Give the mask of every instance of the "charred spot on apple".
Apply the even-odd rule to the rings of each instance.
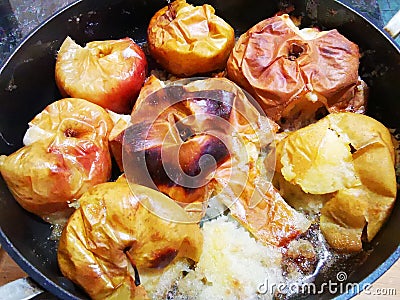
[[[146,104],[138,102],[133,112],[132,117],[133,124],[125,131],[123,152],[124,151],[125,170],[136,170],[133,182],[155,187],[175,200],[181,203],[203,202],[207,198],[206,187],[216,169],[230,158],[229,148],[220,137],[226,135],[229,130],[229,119],[233,112],[232,107],[235,98],[235,94],[229,91],[212,89],[208,90],[191,91],[182,86],[172,84],[169,88],[156,91],[146,98]],[[147,112],[142,114],[139,113],[140,109],[147,110],[149,106],[154,107],[153,116]],[[144,175],[138,175],[140,169],[146,170]]]
[[[202,97],[196,97],[190,98],[186,101],[192,102],[196,105],[200,107],[202,112],[220,117],[228,121],[232,111],[232,106],[235,95],[230,92],[222,90],[213,90],[211,91],[204,91],[199,94],[205,95]],[[207,94],[211,96],[212,97],[207,97]]]
[[[180,124],[175,125],[178,127],[179,135],[180,139],[181,137],[182,142],[186,142],[187,141],[192,137],[195,135],[191,128],[187,126],[184,126]]]
[[[213,171],[230,157],[229,151],[224,143],[215,137],[211,136],[200,135],[198,139],[194,136],[184,142],[179,148],[177,153],[178,157],[178,161],[165,161],[162,157],[162,147],[153,147],[145,150],[145,159],[146,167],[153,181],[158,187],[165,186],[170,188],[175,187],[180,187],[188,194],[193,194],[197,188],[205,185],[209,179],[208,177]],[[179,199],[184,202],[187,202],[187,199]],[[133,153],[131,158],[134,159]]]
[[[160,269],[164,268],[170,264],[172,260],[176,257],[178,253],[177,249],[170,248],[166,248],[158,251],[154,254],[154,257],[150,265],[150,268],[156,268]]]

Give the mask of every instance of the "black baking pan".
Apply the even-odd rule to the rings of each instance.
[[[22,146],[22,139],[29,121],[49,103],[61,98],[55,83],[54,70],[57,51],[65,37],[69,35],[80,44],[94,40],[123,38],[129,36],[139,43],[146,42],[146,31],[150,18],[160,8],[166,5],[166,1],[150,0],[82,0],[74,3],[53,16],[28,36],[5,63],[0,71],[0,154],[10,154]],[[324,29],[337,29],[349,39],[358,44],[362,53],[360,74],[370,87],[370,94],[367,114],[375,118],[396,132],[400,130],[400,54],[399,49],[390,37],[361,15],[339,2],[331,0],[289,1],[229,0],[209,0],[208,3],[215,7],[218,14],[234,27],[237,35],[241,34],[258,22],[291,5],[295,8],[294,14],[303,16],[303,26],[316,25]],[[57,243],[49,239],[51,227],[38,218],[22,209],[13,198],[4,181],[0,177],[0,243],[9,254],[31,278],[55,296],[62,299],[87,299],[86,295],[68,280],[63,277],[58,267],[56,257]],[[358,257],[357,269],[350,264],[345,271],[349,274],[346,282],[359,283],[361,287],[367,283],[371,283],[384,273],[400,256],[400,235],[399,231],[400,209],[399,198],[389,220],[369,246],[371,250]],[[336,271],[323,273],[315,281],[320,282],[330,279],[329,274],[336,274],[346,263],[330,267]],[[307,296],[311,298],[333,298],[331,293]],[[359,291],[355,289],[338,297],[349,298]],[[201,4],[205,1],[188,1],[194,4]]]

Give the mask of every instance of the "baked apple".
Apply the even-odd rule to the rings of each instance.
[[[269,183],[270,176],[262,161],[277,129],[276,124],[261,114],[242,90],[232,82],[224,78],[193,79],[176,81],[166,85],[153,77],[145,85],[132,112],[131,126],[125,130],[123,148],[123,167],[129,182],[142,184],[167,194],[194,216],[199,215],[203,218],[210,196],[218,195],[218,200],[229,208],[232,215],[239,221],[258,239],[266,244],[282,245],[308,229],[310,223],[304,216],[287,205]],[[142,98],[142,92],[148,96]]]
[[[176,0],[160,10],[154,15],[150,21],[147,31],[150,54],[156,59],[158,63],[170,73],[181,76],[190,76],[196,74],[209,72],[224,69],[229,55],[234,45],[234,29],[222,19],[215,15],[215,11],[213,7],[207,4],[200,6],[194,6],[187,4],[185,0]]]
[[[185,257],[197,262],[202,250],[203,237],[199,225],[192,222],[184,210],[172,200],[161,193],[139,185],[129,185],[124,179],[120,179],[115,182],[110,182],[98,185],[86,192],[79,200],[79,207],[69,220],[62,234],[58,249],[58,260],[61,271],[65,276],[80,286],[89,294],[92,299],[104,299],[110,297],[115,293],[128,295],[122,299],[147,299],[145,290],[140,284],[140,274],[143,270],[164,268],[177,257]],[[160,217],[155,215],[140,203],[146,203],[146,207],[158,207],[162,208],[163,213]],[[182,222],[176,223],[169,220],[178,216]]]
[[[350,111],[363,113],[365,109],[366,86],[359,78],[358,74],[359,62],[359,51],[358,46],[341,35],[337,30],[321,31],[315,28],[305,28],[300,30],[292,21],[288,15],[284,14],[261,21],[242,35],[237,42],[227,62],[227,69],[228,77],[252,94],[263,108],[267,116],[279,123],[283,128],[296,129],[315,121],[328,112]]]
[[[132,39],[128,38],[117,40],[94,41],[87,43],[84,48],[74,42],[69,36],[64,41],[59,50],[57,57],[55,69],[55,76],[57,85],[60,91],[63,96],[82,98],[118,113],[129,113],[146,77],[147,61],[144,52]]]
[[[316,207],[320,206],[320,227],[328,243],[336,250],[346,252],[358,251],[362,249],[362,234],[366,228],[366,241],[371,241],[389,216],[395,200],[397,191],[396,183],[394,149],[390,133],[386,127],[377,121],[364,115],[353,113],[338,113],[329,115],[315,123],[290,134],[277,145],[277,172],[281,173],[281,180],[278,184],[283,197],[291,204],[298,207],[302,199],[306,199],[309,205]],[[288,184],[296,187],[296,192],[292,194],[293,188],[288,188]]]
[[[130,127],[125,131],[123,153],[124,170],[129,180],[135,183],[139,183],[160,190],[184,206],[195,203],[200,205],[209,198],[211,192],[207,186],[216,167],[229,158],[229,151],[223,138],[226,133],[223,127],[233,127],[229,122],[229,116],[234,113],[231,106],[236,94],[224,90],[224,85],[232,90],[240,89],[226,79],[213,79],[197,80],[187,85],[175,82],[167,87],[153,76],[143,89],[133,110]]]
[[[111,161],[108,146],[108,135],[112,127],[112,122],[108,114],[104,109],[97,105],[82,99],[66,98],[50,104],[29,123],[29,128],[24,137],[25,146],[8,156],[0,156],[0,171],[11,192],[22,207],[52,223],[57,223],[70,214],[73,210],[68,206],[82,195],[91,186],[107,181],[110,177],[111,171]]]

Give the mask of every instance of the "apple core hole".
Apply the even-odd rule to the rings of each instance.
[[[103,57],[110,55],[112,53],[112,49],[113,48],[105,46],[107,47],[103,47],[99,48],[98,57],[102,58]]]
[[[302,45],[296,44],[297,43],[292,43],[290,46],[289,50],[289,54],[288,56],[289,60],[295,60],[301,56],[305,51],[305,50]]]
[[[71,128],[69,128],[64,131],[64,135],[67,137],[71,137],[74,138],[78,136],[78,132],[75,130]]]

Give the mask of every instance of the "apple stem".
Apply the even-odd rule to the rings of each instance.
[[[135,277],[135,281],[134,282],[136,286],[139,286],[141,283],[139,273],[133,258],[127,250],[126,252],[125,252],[134,270]]]

